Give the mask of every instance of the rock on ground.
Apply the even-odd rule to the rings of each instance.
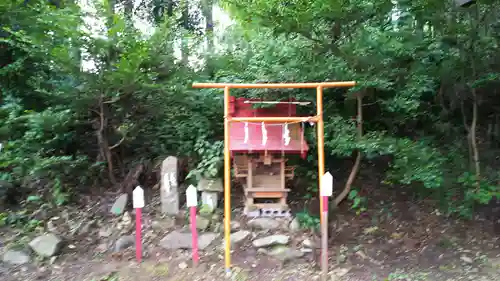
[[[250,231],[249,231],[242,230],[235,232],[230,235],[230,239],[231,245],[235,245],[240,243],[249,237],[251,233]],[[225,244],[225,240],[223,244],[224,246]]]
[[[312,249],[316,248],[320,248],[319,247],[318,243],[317,243],[311,239],[306,239],[302,242],[302,246],[305,246],[303,247]]]
[[[189,265],[185,262],[183,262],[179,264],[178,267],[182,270],[186,269],[188,266]]]
[[[241,226],[240,222],[236,221],[231,221],[230,224],[231,232],[235,232],[239,230],[240,230]]]
[[[56,255],[57,253],[60,249],[62,242],[60,238],[53,234],[47,234],[45,235],[39,236],[32,240],[29,244],[29,245],[33,250],[34,252],[43,257],[50,257]]]
[[[290,248],[282,245],[279,245],[274,247],[270,250],[269,251],[265,251],[266,254],[284,262],[290,261],[304,256],[304,253],[295,249]]]
[[[119,252],[134,245],[135,243],[135,238],[132,236],[128,235],[120,237],[117,241],[116,241],[114,249],[115,252]]]
[[[167,230],[175,227],[175,222],[176,224],[175,217],[165,217],[165,218],[158,220],[153,221],[152,224],[152,228],[155,230],[161,231],[162,230]]]
[[[201,231],[204,231],[209,227],[210,223],[210,219],[207,218],[199,215],[197,215],[196,218],[196,228]]]
[[[248,225],[253,228],[259,229],[268,230],[278,229],[281,225],[281,223],[280,222],[270,218],[258,218],[248,222]]]
[[[231,233],[239,231],[241,228],[241,223],[237,221],[231,221],[230,224],[230,231]],[[223,219],[222,221],[223,225],[225,223],[225,219]],[[222,230],[224,230],[223,228]]]
[[[110,212],[116,215],[121,215],[125,211],[128,201],[128,194],[124,193],[125,194],[121,194],[116,200],[112,206]]]
[[[294,218],[289,225],[289,230],[292,232],[298,232],[300,229],[300,223],[298,219],[299,218]]]
[[[330,272],[333,276],[332,275],[332,280],[334,280],[334,277],[342,277],[346,275],[350,270],[350,268],[335,268],[334,270]]]
[[[26,252],[22,251],[9,250],[4,253],[3,258],[3,262],[14,265],[20,265],[25,264],[30,262],[30,256]]]
[[[111,236],[113,232],[112,228],[108,227],[104,227],[99,230],[99,237],[101,237],[106,238]]]
[[[285,245],[289,243],[290,239],[290,237],[286,235],[273,235],[261,238],[260,238],[253,241],[253,246],[258,248],[267,247],[275,245]]]
[[[96,224],[96,220],[91,220],[83,225],[82,227],[78,229],[78,234],[81,235],[85,235],[91,232],[92,228]]]
[[[463,261],[465,263],[469,263],[469,264],[474,262],[473,259],[467,256],[462,256],[460,257],[461,261]]]
[[[177,249],[192,249],[192,237],[190,232],[186,232],[186,233],[178,231],[173,231],[165,236],[160,242],[160,246],[166,249],[174,250]],[[219,235],[215,233],[204,233],[198,236],[198,249],[203,250],[211,244]]]

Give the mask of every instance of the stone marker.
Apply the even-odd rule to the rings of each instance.
[[[53,234],[48,234],[40,236],[39,236],[32,240],[29,244],[29,245],[33,250],[35,252],[39,255],[43,257],[51,257],[57,254],[57,253],[60,249],[62,242],[60,238]]]
[[[122,215],[125,210],[127,205],[128,199],[128,194],[124,193],[125,194],[121,194],[116,200],[112,206],[110,212],[116,215]]]
[[[179,212],[179,204],[178,181],[178,158],[170,156],[164,160],[162,164],[161,175],[161,187],[160,191],[161,197],[161,209],[162,213],[170,215],[177,215]]]

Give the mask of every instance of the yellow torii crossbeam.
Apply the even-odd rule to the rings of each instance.
[[[225,266],[226,272],[230,273],[231,264],[230,245],[230,230],[231,208],[230,196],[231,192],[230,163],[230,141],[229,126],[230,122],[293,122],[317,122],[317,128],[318,167],[318,179],[319,189],[321,189],[322,183],[322,177],[325,173],[324,160],[324,133],[323,110],[323,88],[346,87],[353,87],[357,83],[353,81],[340,81],[338,82],[300,83],[269,83],[247,84],[217,83],[193,83],[192,88],[219,88],[224,89],[224,212]],[[316,88],[317,98],[316,104],[317,112],[315,116],[303,117],[231,117],[229,113],[230,93],[231,88],[237,89],[275,88],[273,89],[294,88]],[[320,210],[323,210],[323,201],[320,199]],[[322,226],[328,223],[325,221],[321,221]],[[322,252],[326,250],[322,244]]]

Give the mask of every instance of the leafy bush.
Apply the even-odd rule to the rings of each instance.
[[[213,178],[217,177],[220,173],[223,163],[224,158],[223,154],[224,152],[223,148],[224,144],[222,141],[217,141],[213,143],[208,142],[204,139],[199,139],[195,144],[195,151],[200,159],[195,169],[193,169],[188,173],[187,178],[195,178],[198,182],[202,177],[209,178]]]

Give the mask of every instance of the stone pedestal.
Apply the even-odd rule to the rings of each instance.
[[[198,190],[201,191],[201,198],[202,204],[212,212],[218,207],[219,193],[223,192],[223,186],[222,179],[219,178],[215,179],[210,179],[202,178],[198,184]]]
[[[161,195],[161,209],[162,213],[169,215],[177,215],[179,212],[179,203],[178,180],[178,160],[176,157],[170,156],[164,160],[162,164],[161,175],[161,187],[160,191]]]
[[[203,205],[207,207],[204,208],[208,208],[212,212],[218,207],[219,193],[219,192],[206,191],[202,191],[201,196],[201,200]]]

